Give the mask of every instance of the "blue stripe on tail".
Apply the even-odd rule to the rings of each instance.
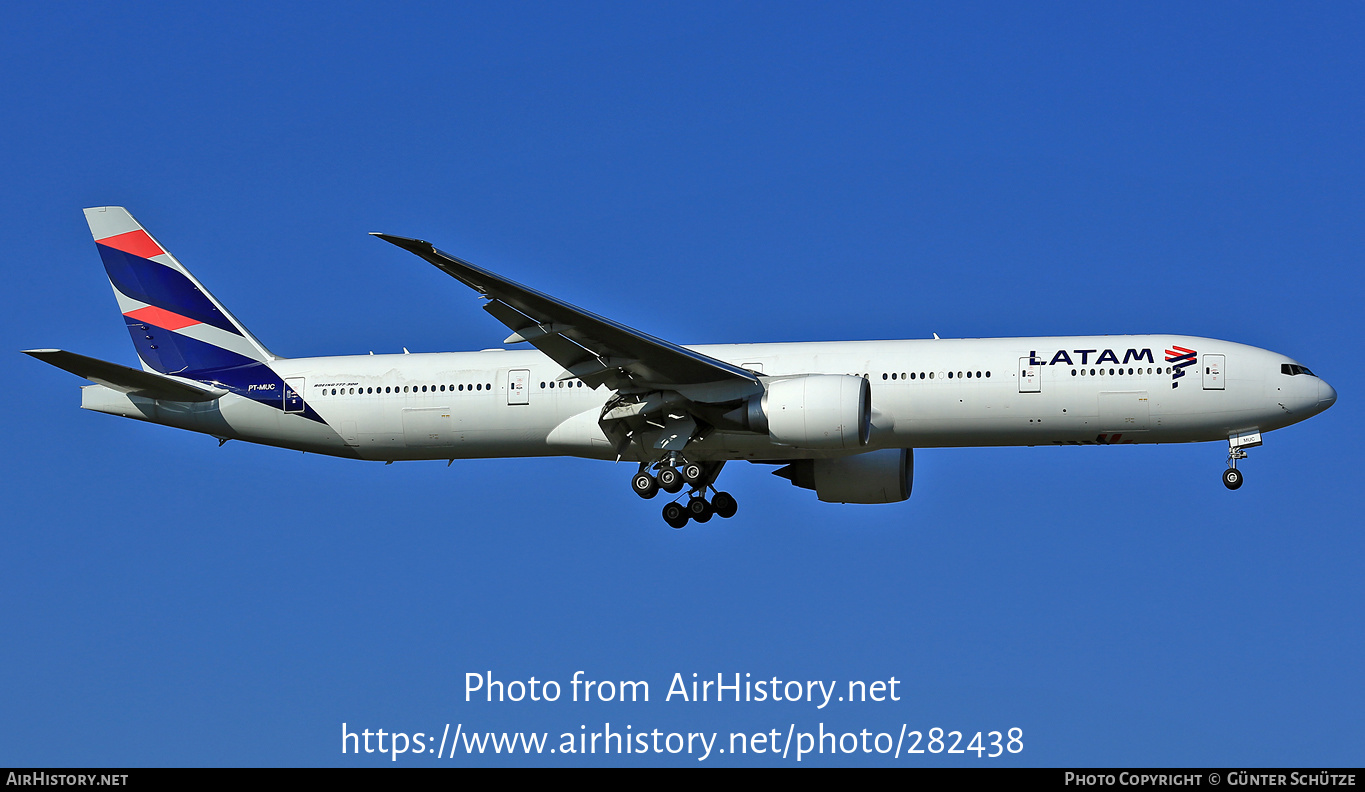
[[[242,334],[225,315],[184,275],[169,267],[101,244],[96,244],[109,277],[114,286],[126,296],[224,330],[237,335]]]
[[[258,363],[238,353],[127,317],[124,318],[139,357],[157,372],[198,378],[199,373]]]

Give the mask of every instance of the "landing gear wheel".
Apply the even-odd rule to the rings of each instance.
[[[680,529],[684,527],[689,519],[687,511],[678,503],[672,502],[665,505],[662,512],[663,518],[667,524],[676,529]]]
[[[657,478],[658,485],[666,492],[671,494],[679,492],[682,488],[684,484],[683,477],[676,468],[669,466],[665,466],[660,469]]]
[[[659,488],[659,485],[656,479],[648,473],[642,471],[633,478],[631,483],[633,491],[643,499],[650,499],[656,496]]]
[[[1240,471],[1235,468],[1228,468],[1223,475],[1223,484],[1230,490],[1236,490],[1242,486],[1244,478]]]
[[[696,463],[688,463],[683,465],[680,472],[686,484],[695,486],[701,481],[705,473],[705,469],[700,465]]]
[[[690,499],[687,505],[687,513],[689,517],[697,522],[702,523],[709,521],[714,513],[714,509],[710,503],[706,501],[704,497],[697,496]]]
[[[722,518],[731,518],[737,511],[737,503],[734,497],[727,492],[718,492],[711,501],[711,505],[715,513]]]

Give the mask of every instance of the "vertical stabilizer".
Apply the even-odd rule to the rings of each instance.
[[[85,215],[137,352],[145,368],[161,373],[186,376],[266,362],[275,357],[159,243],[122,207],[85,208]]]

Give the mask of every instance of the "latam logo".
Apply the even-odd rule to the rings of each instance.
[[[1179,346],[1174,347],[1165,351],[1165,361],[1173,366],[1172,381],[1172,388],[1177,388],[1179,384],[1178,380],[1185,375],[1185,369],[1196,364],[1197,351]]]
[[[1149,363],[1154,363],[1153,353],[1150,348],[1140,350],[1131,348],[1126,350],[1121,361],[1114,350],[1110,349],[1099,350],[1093,349],[1059,350],[1049,360],[1038,359],[1036,351],[1030,351],[1030,365],[1076,365],[1072,357],[1073,353],[1079,359],[1080,365],[1099,365],[1109,362],[1126,365],[1132,362],[1145,360]],[[1090,356],[1099,353],[1097,357],[1092,361]]]
[[[1036,366],[1057,365],[1086,365],[1102,365],[1106,363],[1117,365],[1124,365],[1143,362],[1154,363],[1154,355],[1150,348],[1139,349],[1127,348],[1121,358],[1114,349],[1086,349],[1058,350],[1048,359],[1039,357],[1036,349],[1029,352],[1029,363]],[[1196,364],[1197,351],[1179,346],[1166,350],[1165,362],[1172,364],[1172,388],[1178,387],[1178,380],[1185,375],[1184,369]]]

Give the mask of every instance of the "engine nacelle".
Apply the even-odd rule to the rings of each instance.
[[[825,502],[870,504],[899,502],[908,499],[911,493],[913,476],[913,449],[884,449],[844,457],[796,461],[776,471],[775,475],[787,478],[796,486],[816,491],[818,499]]]
[[[769,381],[761,399],[753,399],[747,404],[744,417],[746,427],[758,431],[766,431],[774,442],[784,445],[814,449],[854,449],[867,444],[871,433],[871,406],[870,386],[865,378],[846,375],[808,375]]]

